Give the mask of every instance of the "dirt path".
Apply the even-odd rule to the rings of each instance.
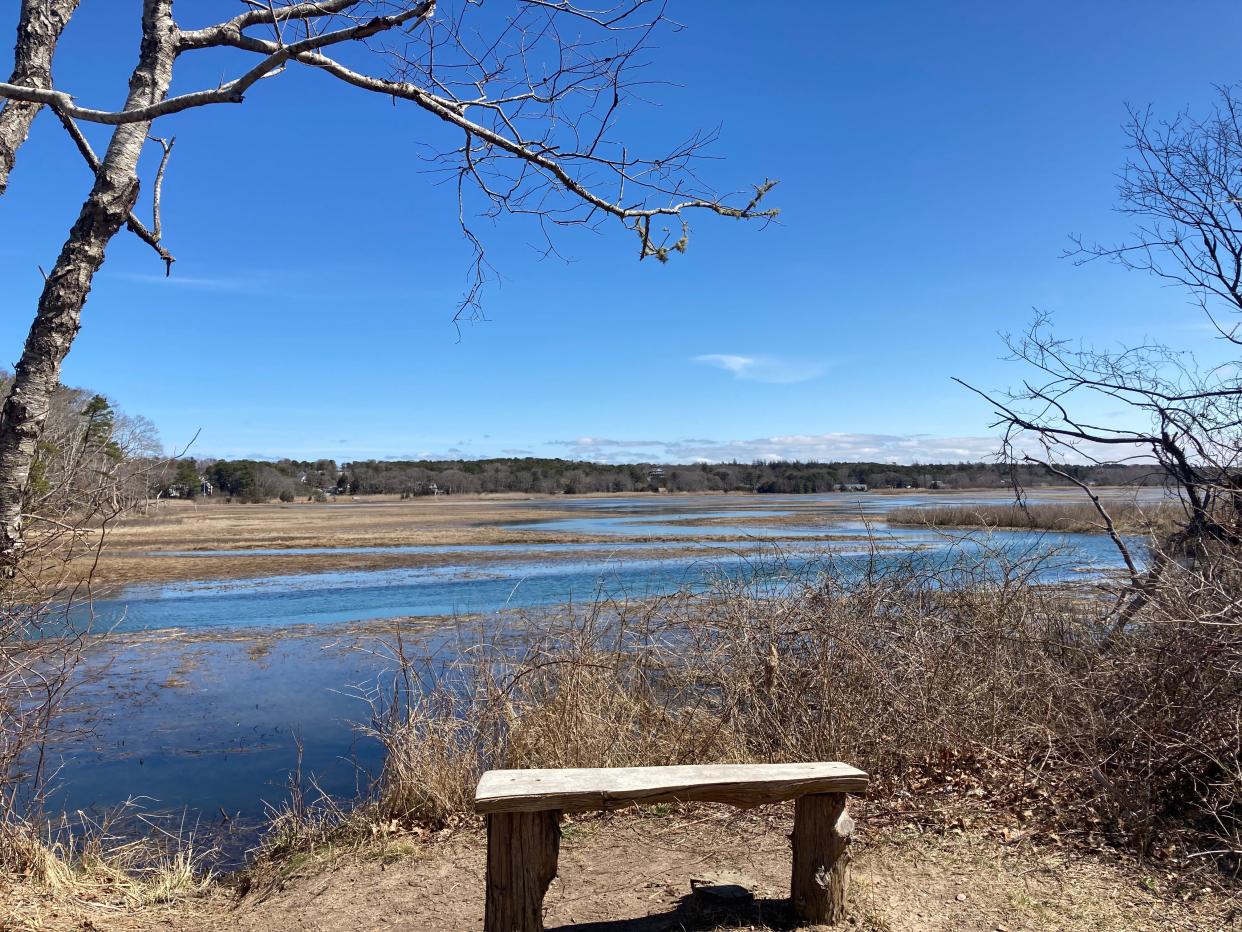
[[[855,862],[853,917],[848,928],[870,932],[1051,932],[1140,932],[1231,929],[1228,905],[1217,896],[1193,897],[1186,903],[1161,895],[1167,877],[1060,851],[1041,851],[969,837],[867,839],[864,834]],[[626,813],[566,825],[558,877],[547,895],[547,929],[578,932],[654,932],[658,930],[791,929],[787,904],[789,815],[781,810],[767,816],[710,811],[690,818]],[[0,928],[64,929],[274,932],[388,929],[421,932],[482,929],[483,853],[482,833],[471,831],[433,842],[399,837],[373,849],[306,862],[269,889],[237,901],[223,893],[169,907],[128,910],[97,904],[26,907],[26,925]],[[754,902],[730,906],[690,892],[694,880],[741,883],[754,893]]]

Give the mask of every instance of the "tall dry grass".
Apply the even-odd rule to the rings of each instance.
[[[193,830],[182,824],[170,826],[144,813],[132,802],[95,817],[79,811],[42,824],[10,814],[0,824],[0,874],[25,881],[27,889],[38,890],[64,902],[81,901],[127,909],[179,901],[206,893],[216,876],[209,865],[213,849],[199,843]]]
[[[889,523],[904,525],[940,527],[972,527],[1043,530],[1062,532],[1102,532],[1106,526],[1097,509],[1090,502],[1032,503],[1023,505],[1004,503],[966,505],[950,504],[897,508],[884,514]],[[1132,502],[1105,502],[1104,506],[1118,529],[1124,532],[1166,535],[1186,519],[1181,505],[1170,502],[1140,504]]]
[[[443,825],[469,812],[474,787],[483,770],[499,767],[576,767],[843,759],[872,772],[875,799],[917,811],[921,799],[957,788],[1042,829],[1103,839],[1154,855],[1233,858],[1242,852],[1242,730],[1242,628],[1236,607],[1242,573],[1229,559],[1178,568],[1128,623],[1118,625],[1123,602],[1098,586],[1039,585],[1044,556],[985,551],[949,564],[878,556],[865,567],[790,568],[783,580],[757,585],[723,575],[706,595],[600,603],[555,619],[531,619],[532,637],[519,647],[508,641],[479,642],[446,667],[421,666],[399,640],[390,645],[401,673],[374,702],[370,732],[385,745],[387,762],[364,812],[370,821]]]

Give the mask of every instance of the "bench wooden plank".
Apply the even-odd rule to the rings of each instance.
[[[475,806],[478,813],[533,812],[545,810],[584,811],[617,808],[636,803],[703,801],[726,803],[745,808],[792,799],[809,794],[844,793],[863,794],[867,789],[870,777],[863,771],[840,762],[821,762],[766,765],[722,765],[616,768],[495,770],[485,773],[477,786]]]

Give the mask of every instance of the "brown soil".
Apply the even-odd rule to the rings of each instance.
[[[989,932],[1211,930],[1236,927],[1231,902],[1219,893],[1172,894],[1169,875],[1066,851],[1005,844],[973,836],[903,836],[869,839],[864,834],[855,856],[851,928],[868,932]],[[546,928],[578,932],[654,932],[664,930],[792,929],[787,903],[789,812],[783,809],[753,815],[700,809],[692,815],[667,815],[650,808],[566,824],[558,877],[546,897]],[[192,901],[140,909],[120,907],[101,897],[91,901],[8,895],[9,924],[0,928],[121,930],[156,929],[182,932],[315,930],[321,932],[386,929],[433,932],[482,928],[484,841],[476,828],[433,840],[398,835],[360,850],[308,859],[241,900],[221,889]],[[742,884],[754,894],[753,902],[733,906],[692,892],[692,881]]]

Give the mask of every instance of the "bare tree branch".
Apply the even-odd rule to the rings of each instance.
[[[163,172],[171,147],[171,142],[167,147],[158,173],[154,199],[155,207],[156,229],[151,230],[146,227],[131,209],[126,219],[127,228],[151,247],[165,264],[166,274],[170,274],[171,266],[177,260],[162,246],[159,228],[159,195]],[[57,109],[52,108],[92,171],[98,173],[101,163],[80,128],[66,115]]]
[[[167,166],[175,141],[175,137],[166,140],[159,137],[150,136],[149,138],[161,146],[162,156],[155,177],[153,189],[152,205],[153,219],[151,232],[157,242],[162,238],[162,228],[161,207],[163,182]]]
[[[265,59],[238,78],[216,88],[193,92],[166,99],[158,103],[112,112],[79,107],[73,103],[73,97],[60,91],[0,83],[0,97],[54,106],[72,119],[109,125],[148,123],[158,118],[197,107],[221,103],[243,103],[245,92],[258,81],[273,74],[290,59],[328,45],[362,39],[401,25],[413,19],[425,17],[434,9],[434,0],[425,1],[399,14],[374,19],[330,33],[309,37],[285,47],[273,42],[271,52]]]
[[[238,34],[247,29],[259,25],[271,25],[278,26],[291,20],[306,19],[342,13],[360,4],[364,0],[309,0],[280,6],[260,5],[225,22],[199,30],[181,31],[178,40],[178,51],[207,48],[225,44],[223,36]]]
[[[1137,588],[1142,585],[1142,575],[1127,545],[1119,533],[1113,520],[1100,498],[1091,487],[1068,471],[1045,459],[1024,455],[1023,461],[1042,466],[1049,471],[1076,486],[1086,494],[1102,520],[1107,533],[1125,563],[1132,584]]]
[[[599,195],[565,168],[566,160],[588,158],[584,154],[575,152],[556,156],[550,148],[532,140],[510,137],[464,116],[468,103],[443,98],[407,82],[389,80],[356,72],[323,55],[315,53],[300,53],[290,56],[297,61],[322,70],[353,86],[386,96],[410,101],[442,120],[465,131],[471,144],[494,147],[527,163],[546,173],[565,190],[575,195],[592,208],[622,220],[639,221],[639,231],[645,235],[650,220],[657,217],[676,217],[689,210],[701,210],[736,219],[774,219],[780,212],[776,209],[759,209],[760,200],[777,184],[771,179],[756,187],[754,195],[744,206],[738,207],[711,198],[689,198],[658,207],[628,205]],[[279,51],[275,43],[241,36],[228,42],[235,47],[272,55]],[[649,240],[644,239],[643,257],[655,253],[648,251]],[[510,196],[497,194],[498,199],[505,200]]]

